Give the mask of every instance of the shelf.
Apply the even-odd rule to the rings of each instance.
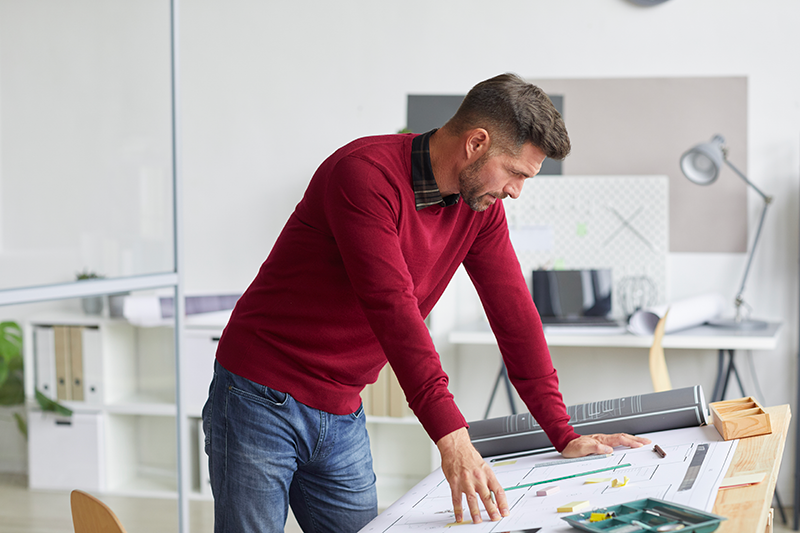
[[[419,420],[415,417],[399,417],[377,416],[368,416],[366,422],[369,424],[383,424],[406,425],[413,425],[420,426]]]
[[[114,486],[108,487],[108,493],[121,496],[143,497],[156,498],[177,498],[177,482],[174,471],[153,471],[151,472],[138,472],[133,476],[120,481]]]
[[[162,416],[176,416],[177,409],[174,403],[160,401],[155,398],[148,400],[142,399],[144,395],[135,395],[135,397],[128,397],[114,403],[104,406],[104,410],[110,414],[131,415]]]

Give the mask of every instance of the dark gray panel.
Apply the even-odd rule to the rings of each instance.
[[[438,128],[445,124],[456,112],[465,95],[408,95],[407,127],[411,132],[418,133],[423,133],[435,128]]]

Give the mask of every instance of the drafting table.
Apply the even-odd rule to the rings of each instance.
[[[720,533],[756,533],[771,532],[772,528],[767,526],[771,517],[770,508],[780,467],[791,416],[790,405],[782,405],[765,409],[770,415],[772,434],[747,438],[739,441],[728,476],[751,472],[767,472],[764,481],[755,485],[720,490],[713,509],[713,513],[728,517],[716,531]]]
[[[736,377],[742,396],[747,396],[743,389],[735,363],[736,350],[771,350],[776,349],[781,323],[769,323],[765,329],[750,331],[737,331],[705,325],[670,333],[663,337],[662,346],[666,349],[711,349],[718,350],[718,371],[714,390],[709,402],[723,400],[731,375]],[[580,328],[579,333],[569,333],[567,328],[545,328],[545,337],[549,346],[571,347],[638,348],[649,349],[653,341],[653,336],[639,336],[628,333],[609,334],[605,333],[593,334],[586,328]],[[496,341],[486,320],[453,330],[449,336],[449,342],[458,345],[479,345],[496,346]]]
[[[727,518],[717,531],[724,533],[756,533],[769,532],[770,504],[779,470],[790,418],[789,405],[766,408],[771,417],[772,434],[741,439],[732,454],[720,465],[718,452],[724,454],[725,446],[696,447],[690,444],[696,454],[703,448],[703,453],[715,454],[717,467],[711,464],[698,471],[703,473],[690,481],[697,486],[695,480],[706,487],[694,496],[681,492],[684,488],[656,486],[657,490],[672,490],[670,500],[682,493],[691,500],[713,497],[713,490],[723,478],[757,472],[766,474],[763,481],[752,486],[721,489],[713,501],[713,512]],[[452,519],[452,512],[437,510],[449,506],[450,494],[440,470],[437,470],[362,530],[372,532],[402,531],[409,532],[445,530],[453,524],[445,523]],[[531,527],[531,523],[541,521],[546,530],[571,531],[552,512],[551,504],[560,503],[557,495],[551,500],[540,500],[535,495],[523,496],[513,493],[519,497],[516,514],[501,523],[484,522],[481,526],[471,526],[480,531],[501,531]],[[645,464],[628,458],[651,452],[645,449],[621,449],[614,453],[617,458],[597,457],[596,465],[607,460],[637,463],[642,484],[636,480],[625,490],[633,501],[640,498],[649,477],[647,461],[656,464],[661,460],[644,458]],[[501,461],[493,466],[501,483],[506,483],[501,478],[520,466],[514,461]],[[678,430],[697,436],[699,430],[706,435],[713,434],[715,440],[720,438],[713,427],[700,427]],[[672,445],[682,442],[676,431],[666,431],[662,436],[662,442],[673,440]],[[602,501],[607,490],[588,489]],[[710,501],[706,499],[706,507],[698,501],[697,507],[707,509]],[[562,491],[576,490],[574,485],[563,487]],[[620,500],[621,493],[611,494],[613,500]],[[666,442],[669,453],[673,453],[670,442]],[[575,497],[570,494],[563,494],[568,499]],[[558,484],[571,484],[571,479]],[[598,503],[601,507],[609,503]]]

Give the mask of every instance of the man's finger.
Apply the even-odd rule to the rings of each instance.
[[[476,524],[483,522],[480,514],[480,508],[478,502],[478,498],[474,492],[467,495],[467,501],[472,519],[472,522]]]
[[[494,494],[494,499],[500,514],[503,517],[509,516],[509,508],[506,495],[502,487],[496,479],[490,482],[489,488],[491,489]]]
[[[451,490],[452,494],[452,499],[455,522],[461,522],[463,519],[462,496],[461,491]]]
[[[491,491],[487,487],[485,490],[485,494],[481,495],[481,499],[483,502],[490,520],[495,521],[500,520],[501,516],[499,512]]]

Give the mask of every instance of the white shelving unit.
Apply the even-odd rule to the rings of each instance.
[[[81,416],[96,421],[91,425],[73,424],[52,414],[43,413],[35,402],[28,402],[29,419],[39,421],[28,429],[31,439],[29,455],[30,488],[35,489],[92,489],[113,494],[158,497],[177,497],[177,460],[174,329],[170,327],[137,328],[122,320],[81,315],[59,314],[37,317],[26,322],[26,336],[34,341],[26,344],[26,368],[32,369],[36,389],[53,391],[48,395]],[[42,380],[42,375],[53,376],[46,366],[58,357],[50,340],[55,328],[75,328],[82,333],[82,363],[84,400],[58,399],[55,389]],[[87,484],[79,477],[40,475],[42,462],[57,456],[62,464],[87,464],[101,475],[95,482]],[[100,449],[63,449],[59,442],[64,439],[77,442],[99,442]],[[61,434],[59,439],[47,439],[54,433]],[[97,397],[91,397],[90,388],[97,391]],[[33,398],[32,388],[26,396]]]

